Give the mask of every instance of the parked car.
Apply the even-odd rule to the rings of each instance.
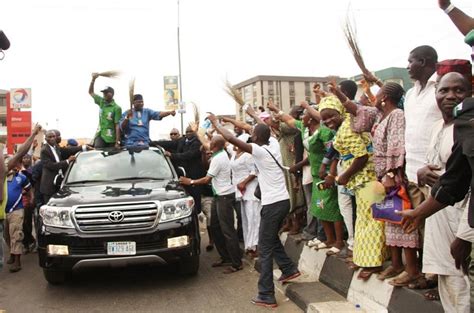
[[[39,263],[43,269],[45,279],[52,284],[62,283],[72,270],[89,267],[155,263],[162,264],[178,263],[179,271],[183,274],[196,274],[199,268],[200,240],[198,222],[193,200],[178,183],[176,173],[170,161],[165,157],[162,148],[130,149],[103,151],[98,150],[79,153],[74,163],[70,165],[60,190],[48,203],[40,208],[37,222]]]

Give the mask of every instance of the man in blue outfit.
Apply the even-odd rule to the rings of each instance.
[[[170,115],[175,116],[176,112],[174,111],[155,111],[144,107],[143,96],[137,93],[133,98],[133,109],[125,112],[120,121],[120,128],[125,137],[124,144],[126,146],[148,146],[150,142],[149,132],[150,120],[160,120],[165,117]]]

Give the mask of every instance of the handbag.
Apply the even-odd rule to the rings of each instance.
[[[402,217],[395,212],[398,211],[408,210],[412,209],[412,205],[406,189],[404,186],[401,186],[392,190],[386,195],[384,200],[380,203],[375,203],[371,205],[372,211],[372,215],[375,220],[387,222],[395,224],[401,224]]]
[[[254,195],[257,199],[261,200],[261,191],[259,183],[258,183],[255,189],[254,194]],[[270,151],[265,148],[261,147],[266,150],[274,160],[279,167],[284,173],[284,169]]]

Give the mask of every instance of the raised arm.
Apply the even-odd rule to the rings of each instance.
[[[312,118],[318,120],[316,121],[320,121],[321,119],[321,117],[319,111],[316,110],[310,106],[308,102],[304,101],[303,100],[300,104],[302,108],[306,110]]]
[[[160,111],[159,116],[161,117],[159,118],[163,118],[166,117],[170,115],[174,116],[176,115],[176,111],[174,110],[170,110],[172,111]]]
[[[89,90],[89,94],[92,96],[94,96],[94,87],[95,81],[99,75],[97,74],[99,73],[92,73],[92,79],[90,83]]]
[[[261,124],[265,124],[258,116],[257,114],[251,105],[249,105],[246,110],[246,113],[255,120],[256,123]]]
[[[33,144],[34,138],[38,135],[41,130],[41,126],[37,124],[33,130],[32,134],[28,137],[24,144],[22,144],[18,150],[9,161],[7,165],[7,170],[9,171],[13,169],[22,159],[28,152],[29,151],[32,144]]]
[[[287,124],[290,127],[295,128],[295,119],[291,116],[290,115],[285,113],[273,104],[273,102],[269,102],[267,105],[268,110],[269,109],[280,116],[280,120]]]
[[[456,7],[452,6],[451,1],[449,0],[438,0],[439,7],[446,12],[447,8],[451,11],[447,13],[450,18],[454,24],[463,35],[467,35],[474,27],[474,18],[472,18]]]
[[[340,88],[331,83],[330,82],[329,86],[331,93],[333,93],[341,102],[344,106],[347,112],[353,115],[357,115],[357,105],[346,96],[340,89]]]
[[[242,141],[235,137],[230,131],[219,125],[216,117],[212,114],[208,116],[208,117],[217,132],[223,136],[225,140],[238,147],[245,152],[252,153],[252,145]]]
[[[224,122],[228,122],[242,129],[250,132],[251,130],[252,132],[252,126],[244,122],[233,119],[227,117],[223,117],[222,120]]]

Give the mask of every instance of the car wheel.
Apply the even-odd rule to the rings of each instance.
[[[45,278],[48,282],[50,284],[54,285],[58,285],[64,283],[66,280],[67,273],[64,271],[60,271],[47,269],[43,269],[43,273]]]
[[[194,256],[182,258],[179,263],[179,274],[188,276],[192,276],[197,274],[199,270],[200,261],[199,260],[199,255],[194,255]]]

